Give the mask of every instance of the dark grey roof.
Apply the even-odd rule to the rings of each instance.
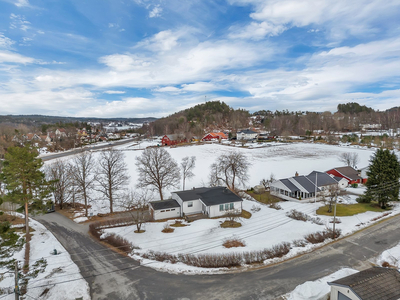
[[[246,130],[243,130],[237,133],[251,134],[253,134],[258,133],[254,131],[249,129],[244,129]]]
[[[228,189],[224,187],[212,187],[208,188],[202,187],[204,188],[196,188],[191,190],[174,192],[184,201],[189,201],[199,199],[208,206],[216,205],[235,202],[239,202],[243,201],[241,198]]]
[[[395,300],[400,299],[400,272],[394,269],[378,267],[375,267],[368,269],[329,283],[331,285],[335,285],[348,287],[363,300]]]
[[[285,185],[291,192],[299,191],[301,190],[297,187],[291,182],[287,179],[280,179],[281,183]]]
[[[171,208],[180,207],[179,203],[177,201],[173,199],[171,199],[167,200],[153,201],[149,203],[153,208],[155,210],[167,209]]]
[[[317,183],[318,187],[330,185],[335,184],[338,182],[329,175],[329,174],[321,172],[314,171],[307,176],[307,177],[311,182],[316,183]]]
[[[342,177],[334,176],[333,178],[338,182],[343,179],[345,178]]]
[[[296,177],[292,177],[292,179],[298,182],[308,193],[312,193],[315,192],[315,184],[306,177],[304,176],[294,176]]]
[[[349,179],[355,180],[362,179],[358,174],[359,172],[353,168],[349,166],[344,166],[346,167],[341,167],[335,168],[335,170],[342,174],[346,177],[351,178]]]

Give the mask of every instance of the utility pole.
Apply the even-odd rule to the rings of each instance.
[[[18,277],[18,263],[19,262],[15,261],[15,287],[14,291],[15,295],[15,300],[19,300],[19,289],[18,282],[19,278]]]
[[[337,197],[337,193],[336,191],[335,201],[334,212],[333,227],[333,239],[335,239],[335,232],[336,216],[336,209]]]

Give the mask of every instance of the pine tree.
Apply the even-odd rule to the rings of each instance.
[[[387,202],[392,201],[397,201],[399,197],[400,164],[395,153],[387,149],[378,149],[370,161],[369,170],[367,173],[368,177],[368,181],[366,183],[367,190],[364,197],[364,202],[369,202],[376,199],[382,208],[386,207]]]
[[[3,164],[2,177],[5,184],[5,195],[3,196],[4,200],[17,203],[23,205],[25,210],[25,217],[26,235],[29,236],[29,226],[28,205],[33,204],[40,208],[43,206],[43,200],[47,198],[50,193],[47,181],[45,179],[45,174],[40,170],[43,164],[42,160],[38,157],[38,152],[29,146],[23,147],[8,147]]]

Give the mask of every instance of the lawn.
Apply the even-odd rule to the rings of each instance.
[[[351,216],[369,211],[378,212],[384,212],[389,210],[387,209],[383,209],[379,207],[377,203],[358,203],[356,204],[337,204],[336,211],[336,216]],[[331,213],[328,213],[328,205],[320,207],[316,212],[318,216],[319,215],[333,216],[333,208]]]
[[[259,193],[261,194],[256,193],[253,191],[246,191],[246,193],[252,197],[257,201],[265,204],[269,204],[281,201],[282,200],[278,198],[271,195],[270,194],[269,192]]]

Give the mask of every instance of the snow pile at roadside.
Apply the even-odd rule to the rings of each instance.
[[[380,266],[385,262],[389,263],[390,265],[395,267],[400,270],[400,242],[399,244],[392,248],[385,250],[377,259],[376,263]]]
[[[43,258],[47,261],[47,265],[43,273],[39,273],[37,277],[29,280],[27,290],[28,298],[45,300],[47,299],[70,300],[82,297],[83,300],[90,300],[90,292],[88,284],[79,272],[79,268],[75,264],[66,250],[52,234],[41,224],[34,220],[30,219],[30,226],[33,230],[31,231],[32,236],[30,244],[30,270],[33,270],[33,265]],[[0,287],[10,287],[12,292],[14,285],[14,277],[12,273],[11,275],[0,282]],[[24,254],[25,248],[15,254],[14,258],[18,260],[20,268],[24,260]],[[9,300],[14,299],[14,294],[10,294],[0,299]],[[50,254],[55,249],[61,254],[57,255]],[[0,272],[4,271],[0,269]]]
[[[324,300],[328,298],[330,291],[330,287],[328,283],[353,274],[359,271],[352,269],[348,268],[344,268],[340,270],[327,276],[321,278],[314,281],[308,281],[298,286],[290,293],[284,295],[285,299],[290,300]]]

